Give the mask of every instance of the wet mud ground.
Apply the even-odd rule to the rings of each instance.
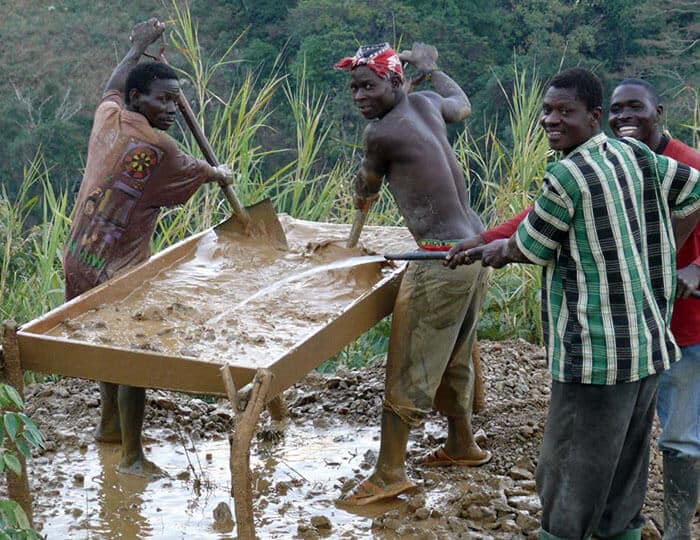
[[[370,473],[377,455],[383,384],[383,365],[357,370],[342,368],[330,375],[311,374],[283,394],[291,412],[285,426],[274,424],[264,412],[251,452],[257,532],[260,538],[440,538],[537,538],[539,503],[535,492],[534,471],[545,419],[549,392],[543,349],[523,341],[481,342],[487,408],[474,417],[475,429],[482,429],[487,437],[484,446],[495,454],[492,462],[480,468],[423,469],[414,463],[423,454],[443,442],[446,428],[439,416],[429,417],[424,426],[411,432],[407,456],[409,476],[419,485],[418,491],[389,503],[367,507],[359,514],[335,506],[335,500]],[[151,482],[115,473],[120,447],[93,442],[92,433],[100,414],[96,383],[68,378],[25,388],[27,410],[47,439],[46,447],[28,463],[36,522],[48,539],[174,538],[235,539],[237,529],[219,528],[213,514],[220,503],[234,507],[230,497],[229,448],[226,434],[231,427],[231,410],[228,403],[161,391],[149,391],[145,429],[147,455],[169,473],[170,477]],[[644,538],[659,538],[662,530],[661,454],[653,449],[645,514],[649,519]],[[695,516],[694,537],[700,538],[700,516]]]

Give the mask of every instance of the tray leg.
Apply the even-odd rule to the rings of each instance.
[[[2,361],[2,368],[0,372],[0,380],[14,387],[23,399],[23,376],[20,361],[19,348],[17,338],[17,324],[13,321],[5,321],[3,325],[3,336],[1,353]],[[9,498],[17,502],[23,509],[31,526],[33,527],[32,500],[29,488],[26,460],[18,450],[12,441],[6,438],[5,443],[7,448],[17,456],[21,465],[21,476],[17,476],[14,472],[6,469],[6,476]],[[15,411],[14,407],[9,407],[0,412]]]
[[[234,499],[238,536],[239,540],[256,540],[252,498],[252,477],[250,469],[250,445],[261,413],[265,405],[267,395],[273,375],[269,370],[263,369],[257,371],[252,384],[252,388],[247,403],[243,408],[238,399],[234,384],[228,369],[225,365],[221,370],[227,393],[234,409],[235,417],[235,427],[234,432],[229,438],[231,445],[230,468],[232,480],[231,494]]]

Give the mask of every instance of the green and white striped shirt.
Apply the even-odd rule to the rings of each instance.
[[[679,352],[669,328],[675,288],[675,250],[670,215],[685,217],[700,208],[700,184],[698,171],[655,153],[635,139],[612,139],[601,133],[582,144],[563,159],[548,165],[541,191],[532,210],[518,228],[516,238],[519,249],[531,262],[544,266],[542,313],[544,338],[552,377],[557,381],[607,385],[638,380],[666,369],[678,358]]]

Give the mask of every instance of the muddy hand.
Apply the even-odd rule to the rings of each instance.
[[[479,234],[456,243],[447,253],[445,261],[443,265],[454,269],[459,265],[466,265],[471,264],[477,260],[469,257],[467,252],[472,249],[485,244],[484,240]]]
[[[214,168],[215,170],[215,181],[216,181],[223,185],[233,185],[233,172],[227,164],[220,164]]]
[[[148,46],[157,40],[163,33],[166,25],[155,18],[152,18],[148,20],[135,25],[132,30],[129,38],[133,47],[142,51],[146,50]]]
[[[413,44],[411,51],[405,50],[400,53],[399,57],[402,62],[406,62],[414,66],[420,72],[425,73],[437,69],[437,63],[438,53],[436,47],[423,43],[417,42]]]

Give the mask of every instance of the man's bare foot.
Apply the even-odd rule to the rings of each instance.
[[[103,425],[102,423],[94,430],[94,437],[97,442],[106,443],[121,443],[122,441],[121,432],[118,420],[114,425]]]
[[[122,459],[117,469],[119,473],[132,475],[152,479],[165,477],[169,476],[166,472],[152,462],[144,458],[140,458],[132,462]]]

